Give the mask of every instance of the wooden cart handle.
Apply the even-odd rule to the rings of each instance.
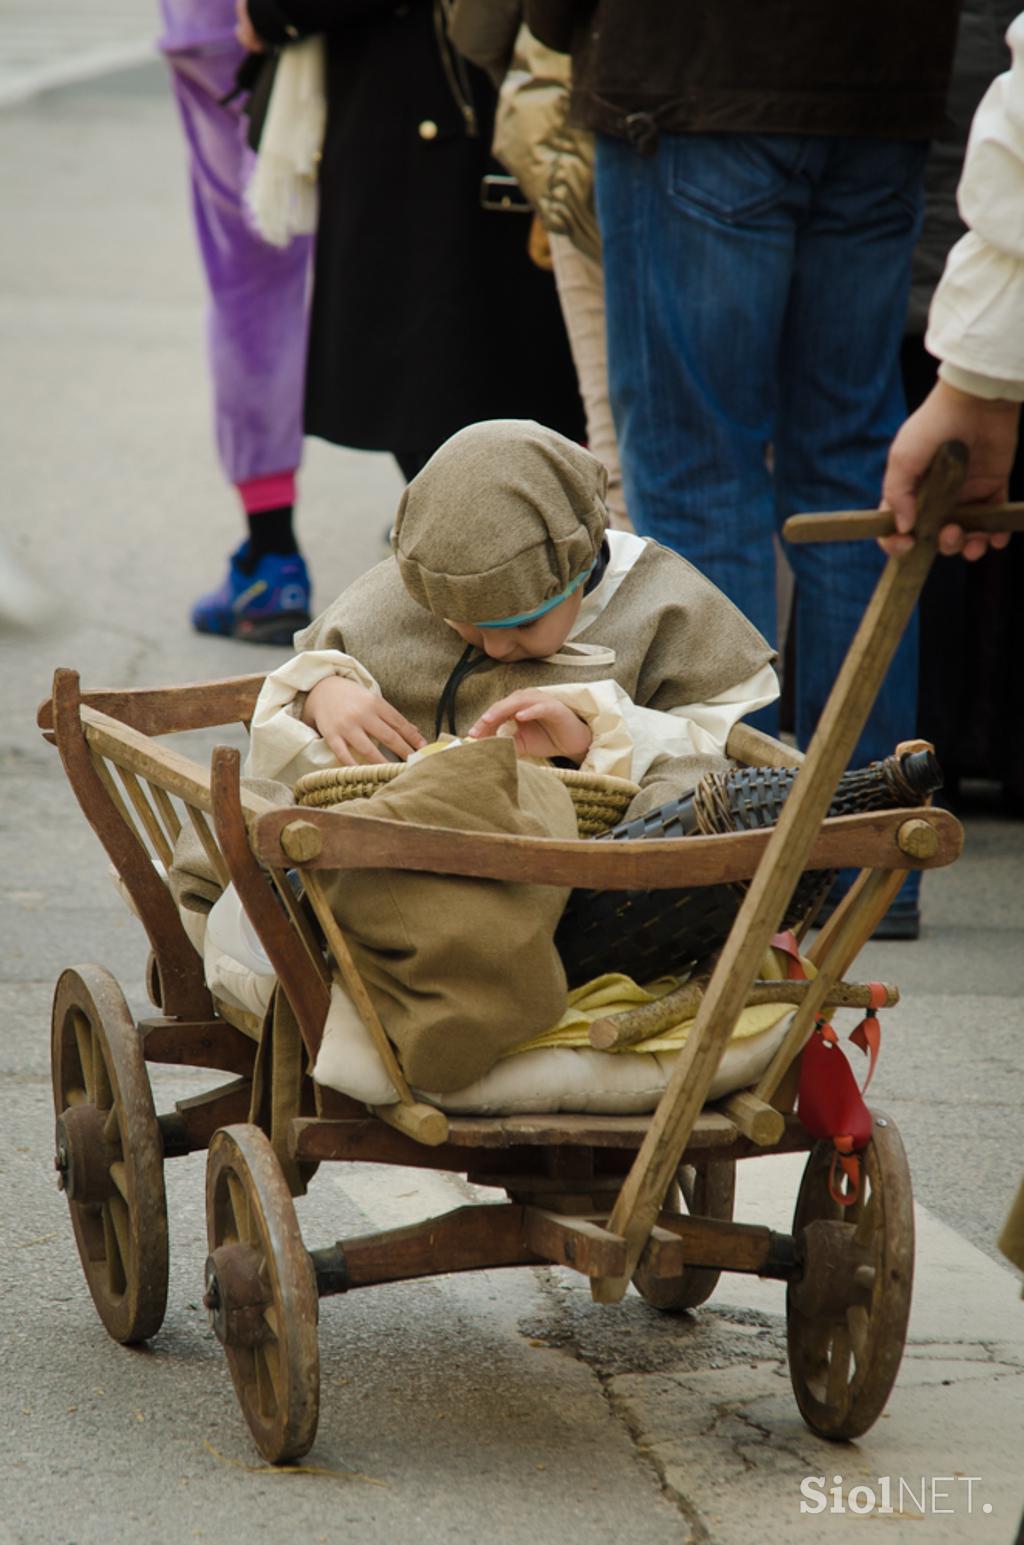
[[[685,1048],[681,1052],[609,1219],[608,1230],[627,1239],[627,1272],[591,1280],[595,1300],[615,1303],[624,1296],[630,1277],[645,1247],[708,1094],[726,1042],[758,974],[758,969],[821,827],[840,776],[847,765],[936,554],[938,531],[951,520],[967,463],[966,448],[951,442],[941,448],[924,480],[917,501],[918,539],[907,553],[886,564],[824,708],[808,752],[709,981]]]
[[[784,523],[783,534],[786,540],[796,543],[833,541],[889,537],[896,532],[893,511],[886,509],[793,515]],[[948,518],[968,532],[981,533],[1014,532],[1024,530],[1024,502],[1000,504],[965,504],[954,509]]]

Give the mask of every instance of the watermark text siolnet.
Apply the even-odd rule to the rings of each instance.
[[[880,1476],[872,1484],[860,1482],[849,1484],[840,1473],[829,1478],[825,1476],[806,1476],[801,1480],[799,1509],[802,1514],[819,1515],[916,1515],[922,1517],[947,1514],[992,1514],[993,1506],[981,1498],[982,1477],[959,1475],[934,1476]]]

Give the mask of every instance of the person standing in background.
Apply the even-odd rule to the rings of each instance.
[[[929,310],[925,347],[938,362],[938,379],[926,398],[899,429],[889,450],[882,489],[883,503],[894,512],[897,533],[879,544],[889,556],[899,556],[912,546],[917,487],[943,442],[960,440],[968,452],[966,474],[957,499],[962,503],[1003,502],[1017,449],[1024,392],[1024,14],[1020,12],[1005,35],[1012,54],[1012,68],[992,82],[974,116],[957,201],[968,232],[951,249]],[[952,522],[938,534],[938,551],[948,556],[961,552],[968,561],[978,561],[990,548],[1005,549],[1010,536],[968,533]]]
[[[583,436],[583,415],[552,277],[536,268],[527,254],[528,219],[482,207],[480,184],[489,170],[495,94],[486,77],[460,57],[446,37],[447,0],[239,0],[239,38],[251,48],[289,45],[318,32],[325,36],[327,114],[319,181],[319,209],[305,402],[305,432],[342,446],[390,452],[409,481],[442,442],[461,427],[482,419],[532,417],[577,440]]]
[[[493,149],[496,157],[515,178],[543,227],[585,410],[588,447],[608,470],[607,504],[613,527],[630,529],[608,389],[605,326],[604,283],[599,232],[594,201],[594,136],[568,126],[571,61],[540,43],[522,22],[523,0],[456,0],[449,17],[449,36],[458,50],[487,73],[498,90]]]
[[[163,27],[159,45],[167,60],[187,146],[196,235],[209,293],[208,342],[217,449],[226,478],[238,491],[248,535],[229,560],[228,574],[219,587],[195,602],[190,619],[199,632],[265,643],[289,643],[293,632],[310,621],[310,581],[293,531],[296,473],[302,454],[302,412],[310,238],[296,237],[284,249],[269,245],[254,231],[244,208],[244,189],[253,161],[245,142],[246,122],[238,99],[230,101],[244,52],[235,37],[235,0],[159,0]]]
[[[784,519],[794,512],[870,506],[876,502],[887,447],[904,412],[899,360],[928,139],[942,126],[960,0],[860,0],[798,5],[770,0],[526,0],[526,21],[545,44],[572,53],[572,122],[597,134],[596,189],[605,268],[609,379],[629,514],[638,531],[674,547],[724,590],[770,641],[777,639],[775,541]],[[798,743],[807,745],[882,566],[877,549],[854,543],[795,546],[786,553],[796,580],[795,720]],[[916,727],[917,631],[905,635],[852,759],[857,766],[888,754]],[[919,927],[914,876],[881,927],[888,937],[915,937]],[[771,709],[758,722],[774,733],[779,724]]]
[[[1021,407],[1024,397],[1024,12],[1020,12],[1011,23],[1005,39],[1012,53],[1012,68],[991,83],[972,122],[957,202],[968,229],[949,254],[929,311],[925,347],[938,362],[938,381],[902,426],[889,449],[882,492],[883,503],[894,512],[897,534],[879,543],[887,554],[896,558],[911,549],[918,487],[939,448],[950,439],[964,444],[968,457],[959,503],[1003,502],[1019,450]],[[966,533],[953,522],[939,532],[938,551],[949,557],[960,552],[971,563],[1008,546],[1009,534]],[[1018,1270],[1024,1271],[1024,1184],[1022,1180],[996,1243]],[[1017,1545],[1024,1545],[1024,1514],[1015,1537]]]
[[[933,743],[945,776],[943,800],[955,800],[965,778],[981,778],[1000,783],[1004,808],[1024,812],[1024,632],[1020,627],[1018,598],[1024,585],[1024,538],[1017,535],[1004,557],[993,557],[978,565],[941,561],[931,568],[920,602],[919,734]],[[1020,8],[1019,0],[964,0],[945,124],[931,145],[925,180],[925,222],[914,255],[911,294],[902,364],[908,411],[918,408],[936,382],[937,362],[924,345],[928,309],[948,253],[965,229],[957,208],[957,192],[971,120],[984,92],[1010,62],[1005,33]],[[1024,457],[1019,452],[1010,475],[1009,498],[1024,498]]]

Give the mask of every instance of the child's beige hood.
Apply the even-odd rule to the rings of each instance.
[[[444,444],[406,488],[398,508],[393,542],[403,583],[413,599],[439,618],[466,623],[498,621],[533,611],[559,595],[594,564],[609,519],[604,500],[607,478],[603,465],[585,449],[531,420],[493,420],[467,426]]]

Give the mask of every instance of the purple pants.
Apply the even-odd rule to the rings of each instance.
[[[226,476],[233,483],[297,468],[301,457],[310,238],[296,238],[283,250],[267,244],[252,230],[242,199],[252,157],[245,144],[245,122],[236,103],[221,107],[218,100],[231,90],[242,52],[234,38],[234,0],[160,0],[164,31],[159,45],[166,54],[189,151],[194,221],[209,289],[208,341],[218,453]]]

